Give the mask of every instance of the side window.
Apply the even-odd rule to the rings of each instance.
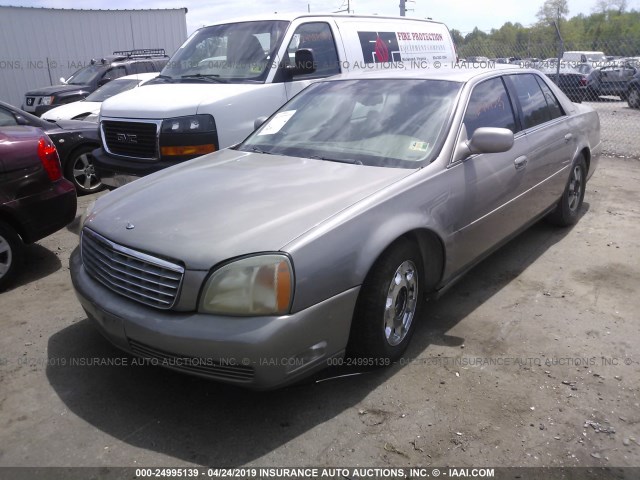
[[[515,116],[506,90],[502,80],[499,78],[494,78],[481,83],[474,88],[467,106],[464,119],[464,124],[466,128],[468,138],[471,138],[476,129],[482,127],[491,127],[506,128],[515,133],[516,129]]]
[[[524,119],[524,128],[530,128],[546,122],[552,120],[553,116],[542,91],[533,74],[518,74],[508,76],[512,83],[521,106]]]
[[[148,72],[153,71],[151,62],[136,62],[130,65],[130,73],[135,74]]]
[[[120,67],[115,67],[110,69],[104,74],[103,78],[112,80],[126,75],[126,70],[124,66],[118,66]]]
[[[564,113],[557,99],[551,90],[545,82],[541,78],[537,77],[536,80],[537,80],[546,100],[551,118],[552,119],[558,118],[564,115]]]
[[[287,48],[288,57],[284,61],[292,65],[295,61],[295,52],[299,49],[309,49],[313,51],[314,58],[316,65],[316,71],[311,75],[316,76],[328,76],[340,73],[340,69],[338,57],[332,32],[330,26],[326,23],[318,22],[302,24],[297,28]]]
[[[3,108],[0,108],[0,127],[7,126],[12,126],[17,125],[17,123],[16,119],[11,112],[8,111]]]

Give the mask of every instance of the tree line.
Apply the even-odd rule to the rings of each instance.
[[[568,18],[569,10],[566,0],[546,0],[537,13],[538,22],[531,26],[524,26],[519,23],[507,22],[498,29],[493,29],[488,33],[477,28],[465,35],[454,28],[451,32],[460,57],[483,56],[491,58],[508,57],[531,58],[543,58],[556,57],[560,52],[561,46],[556,28],[556,24],[564,43],[564,50],[584,50],[603,51],[606,55],[627,56],[640,56],[640,11],[633,10],[627,11],[625,0],[599,0],[590,16],[581,14]]]

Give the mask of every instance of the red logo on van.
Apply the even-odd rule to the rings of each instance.
[[[376,60],[379,62],[389,62],[389,51],[387,46],[385,42],[381,39],[378,34],[375,44],[375,50]]]

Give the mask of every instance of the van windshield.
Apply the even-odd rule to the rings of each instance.
[[[192,35],[177,51],[162,71],[160,77],[172,81],[201,81],[238,83],[249,81],[265,82],[276,53],[289,22],[285,21],[255,21],[218,25],[202,28]]]
[[[242,151],[290,156],[374,166],[417,169],[435,159],[442,147],[461,84],[456,82],[440,80],[390,79],[362,79],[318,82],[310,86],[286,104],[237,148]]]

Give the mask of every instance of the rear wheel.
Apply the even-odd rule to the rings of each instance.
[[[4,222],[0,222],[0,291],[4,290],[13,280],[18,271],[18,268],[22,258],[22,242],[14,230]]]
[[[572,225],[576,223],[579,217],[579,211],[582,205],[585,193],[587,173],[586,162],[581,154],[572,164],[570,176],[564,192],[554,210],[547,217],[552,224],[563,227]]]
[[[394,361],[398,359],[406,349],[415,329],[422,305],[422,289],[425,284],[421,256],[417,246],[408,240],[402,238],[392,246],[378,259],[362,285],[353,319],[348,349],[349,355],[357,357],[367,357],[372,359]]]
[[[640,108],[640,92],[639,88],[631,87],[629,91],[627,96],[627,100],[629,107],[634,108]]]
[[[91,154],[95,147],[91,146],[87,146],[79,149],[72,153],[65,166],[65,177],[73,183],[78,193],[85,194],[93,193],[103,189],[103,185],[95,173],[94,158]]]

